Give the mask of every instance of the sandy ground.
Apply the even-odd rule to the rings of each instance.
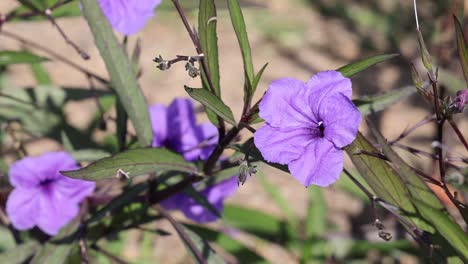
[[[338,68],[352,61],[365,56],[387,52],[402,52],[406,58],[415,59],[417,55],[417,43],[414,36],[403,38],[399,47],[391,47],[382,36],[375,34],[371,40],[378,48],[369,52],[360,43],[361,34],[345,21],[332,17],[325,16],[316,8],[306,8],[298,1],[260,1],[255,1],[259,6],[246,8],[245,13],[256,71],[265,63],[269,65],[259,86],[256,99],[264,92],[272,80],[283,77],[293,77],[305,81],[317,71]],[[182,25],[173,10],[166,9],[159,12],[143,31],[130,39],[130,47],[134,45],[136,38],[140,38],[142,44],[141,65],[143,73],[139,81],[149,104],[160,103],[168,104],[177,96],[187,97],[182,85],[199,87],[199,80],[188,77],[184,72],[183,64],[176,65],[168,71],[160,72],[151,60],[160,53],[165,59],[178,55],[194,55],[194,49]],[[83,61],[63,40],[49,22],[6,24],[4,29],[21,35],[65,55],[71,60],[103,76],[107,75],[105,67],[94,44],[88,26],[83,18],[59,19],[60,25],[71,39],[91,56],[90,61]],[[218,12],[218,27],[222,97],[232,109],[237,120],[242,109],[243,71],[241,58],[236,38],[226,8]],[[411,83],[407,66],[401,58],[393,62],[381,64],[353,79],[356,96],[388,91]],[[408,126],[417,122],[427,115],[428,111],[420,107],[415,96],[380,114],[380,126],[386,137],[394,138]],[[332,186],[325,189],[330,221],[337,226],[339,231],[349,235],[351,228],[349,217],[359,215],[363,206],[360,202]],[[307,190],[290,176],[266,167],[264,171],[266,176],[290,202],[290,206],[297,215],[304,217],[306,210]],[[229,202],[284,216],[253,176]],[[52,61],[44,64],[56,84],[63,86],[87,86],[86,77],[60,62]],[[154,257],[162,263],[184,263],[185,256],[181,253],[179,258],[166,252],[183,252],[183,247],[177,238],[173,236],[157,240],[154,245]],[[89,101],[69,104],[66,109],[68,119],[78,127],[84,127],[96,111],[95,101]],[[251,242],[273,263],[294,263],[298,261],[288,253],[267,244]],[[35,84],[28,66],[9,67],[9,77],[12,85],[20,87]],[[137,243],[131,242],[139,239],[139,232],[132,232],[123,255],[130,261],[138,256]],[[58,142],[43,141],[28,145],[28,150],[32,155],[59,147]],[[0,35],[0,49],[18,49],[17,43]],[[0,2],[0,13],[4,13],[15,5],[13,0],[6,0]],[[431,131],[430,125],[405,141],[412,142]],[[270,31],[277,26],[281,29],[275,39]],[[191,12],[188,17],[192,22],[196,21],[195,13]],[[451,143],[456,142],[453,135],[449,134],[447,138]],[[467,122],[461,126],[462,131],[468,131]],[[250,137],[249,133],[243,133],[244,138]],[[428,163],[415,162],[419,165],[427,165]],[[201,115],[199,120],[206,120]]]

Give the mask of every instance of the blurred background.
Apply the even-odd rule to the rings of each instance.
[[[334,69],[368,56],[399,52],[401,56],[375,66],[353,77],[354,98],[385,93],[412,84],[409,63],[413,63],[423,73],[418,47],[412,1],[364,0],[241,0],[256,71],[269,62],[258,89],[256,99],[260,97],[273,79],[291,77],[306,81],[318,71]],[[318,262],[359,263],[422,263],[421,254],[406,238],[403,230],[392,217],[387,216],[382,209],[378,212],[394,239],[388,243],[378,237],[367,198],[345,177],[327,189],[305,188],[291,176],[263,165],[258,174],[250,178],[228,202],[224,220],[214,224],[212,228],[224,230],[249,249],[247,253],[239,249],[236,253],[248,262],[251,251],[272,263],[297,263],[300,258],[288,237],[285,223],[305,221],[309,206],[314,206],[318,226],[324,218],[325,229],[311,245],[311,250]],[[145,29],[128,40],[129,50],[133,50],[138,40],[141,44],[140,64],[142,72],[139,81],[149,104],[162,103],[167,105],[177,96],[187,97],[182,85],[200,87],[200,79],[192,79],[186,73],[182,63],[174,65],[169,71],[159,71],[152,59],[160,54],[167,59],[180,55],[195,55],[195,50],[171,2],[164,0]],[[462,1],[418,1],[420,27],[430,52],[438,63],[440,83],[446,95],[452,95],[459,89],[466,88],[457,55],[452,14],[462,17],[466,12]],[[17,21],[4,24],[2,28],[63,55],[69,60],[99,75],[107,76],[104,64],[100,57],[87,24],[82,16],[60,18],[56,20],[70,39],[91,56],[86,62],[65,42],[56,29],[47,20]],[[102,242],[101,246],[132,263],[186,263],[189,259],[182,243],[168,224],[161,222],[157,226],[173,234],[168,236],[159,236],[139,230],[132,230]],[[242,59],[225,1],[216,1],[218,8],[217,22],[222,98],[233,110],[236,119],[240,118],[242,108],[243,74]],[[388,139],[394,139],[406,128],[420,121],[430,113],[431,109],[416,93],[390,108],[371,117]],[[99,109],[94,98],[83,98],[66,101],[64,116],[75,136],[98,126]],[[57,60],[41,63],[54,85],[66,88],[79,87],[89,89],[89,81],[85,75]],[[30,65],[15,65],[7,68],[0,76],[0,89],[17,89],[39,85]],[[26,150],[32,155],[62,148],[59,131],[46,137],[32,136],[27,138]],[[432,124],[422,127],[401,142],[432,153],[431,143],[435,135],[435,128]],[[115,128],[112,118],[116,114],[111,108],[106,114],[107,131],[93,129],[90,135],[95,141],[112,149],[112,132]],[[0,31],[0,50],[16,50],[27,48],[38,54],[49,55],[4,35]],[[437,174],[432,160],[401,152],[415,166],[430,175]],[[451,130],[447,129],[445,141],[453,157],[467,157]],[[8,162],[13,162],[12,142],[2,129],[2,157]],[[198,0],[181,1],[192,24],[196,25]],[[257,221],[258,229],[251,227],[251,232],[228,229],[242,221]],[[19,6],[15,0],[1,0],[0,14],[6,14]],[[235,255],[237,243],[217,242],[225,246],[214,246],[228,255]],[[457,118],[461,131],[468,132],[466,114]],[[245,217],[231,225],[232,217],[240,208],[244,208]],[[44,126],[52,125],[53,117],[43,116]],[[0,249],[10,243],[0,236]],[[73,14],[79,15],[78,3],[74,2]],[[97,93],[106,90],[96,82]],[[252,134],[244,132],[241,140],[248,139]],[[82,142],[80,146],[89,148],[90,142]],[[99,263],[110,263],[104,258],[99,257]],[[201,113],[198,120],[207,121],[206,117]],[[183,215],[176,214],[179,220]],[[361,130],[367,131],[363,124]]]

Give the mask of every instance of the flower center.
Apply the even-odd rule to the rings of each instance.
[[[322,138],[324,137],[324,133],[325,127],[323,123],[323,121],[319,121],[318,123],[318,127],[321,139]]]

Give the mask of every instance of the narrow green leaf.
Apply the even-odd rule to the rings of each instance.
[[[207,240],[206,240],[195,232],[181,225],[186,233],[195,245],[195,246],[202,255],[207,264],[223,264],[227,262],[209,245],[209,244]],[[182,239],[184,243],[188,248],[187,243],[188,242],[183,239]],[[197,260],[194,256],[194,261],[198,261]],[[189,250],[189,252],[193,253]]]
[[[198,191],[192,186],[188,186],[184,191],[184,193],[188,195],[190,197],[197,203],[205,208],[213,214],[219,218],[221,218],[221,216],[219,212],[208,200],[205,196],[201,195],[199,191]]]
[[[211,81],[214,87],[216,96],[220,97],[220,80],[219,69],[218,56],[217,35],[216,31],[217,23],[217,18],[215,2],[214,0],[200,0],[199,9],[199,21],[198,30],[200,43],[208,69],[211,79]],[[202,87],[210,92],[209,86],[205,85],[206,81]],[[206,79],[206,75],[202,70],[202,78]]]
[[[434,225],[436,229],[447,241],[451,245],[455,248],[460,256],[464,258],[466,264],[468,260],[468,237],[464,230],[451,219],[446,212],[442,211],[425,201],[425,202],[415,199],[413,201],[417,207],[420,213]]]
[[[316,186],[310,186],[308,192],[307,214],[305,224],[306,222],[306,237],[310,238],[314,236],[319,236],[323,235],[326,231],[326,215],[327,211],[325,198],[323,194],[322,189]]]
[[[236,257],[239,262],[245,263],[260,264],[260,263],[264,264],[268,263],[266,260],[255,252],[229,236],[221,232],[217,231],[201,226],[195,225],[185,224],[186,227],[195,232],[208,241],[216,244],[221,247],[232,255]]]
[[[423,36],[422,35],[420,30],[418,28],[417,30],[417,34],[420,52],[421,54],[421,58],[426,69],[432,76],[433,72],[433,65],[432,58],[429,52],[426,47]]]
[[[73,248],[78,244],[74,243],[73,235],[79,226],[80,222],[79,215],[63,228],[61,230],[58,235],[53,238],[44,245],[38,253],[34,257],[31,261],[31,264],[40,264],[47,263],[62,264],[68,263],[68,258]]]
[[[124,176],[123,173],[132,178],[139,175],[158,172],[169,171],[178,171],[200,175],[200,173],[194,165],[185,161],[183,157],[175,153],[163,148],[141,148],[139,149],[132,149],[119,153],[114,156],[96,161],[84,168],[77,170],[60,172],[64,175],[75,178],[94,181],[111,178],[119,176]]]
[[[409,199],[409,193],[404,184],[394,170],[383,159],[362,153],[364,152],[371,153],[379,153],[367,139],[359,132],[356,139],[349,145],[344,148],[348,154],[360,174],[376,194],[377,196],[394,205],[406,212],[414,214],[416,211],[413,205]]]
[[[399,89],[392,90],[381,95],[365,97],[363,97],[353,100],[353,102],[359,110],[363,116],[383,110],[390,106],[411,95],[415,93],[418,90],[413,86],[406,86]]]
[[[298,230],[299,226],[298,220],[288,203],[284,196],[280,193],[279,188],[270,183],[266,178],[264,174],[260,169],[256,174],[256,177],[259,182],[264,190],[268,193],[272,200],[278,207],[286,216],[290,224],[294,226],[295,230]]]
[[[271,215],[261,212],[258,210],[251,209],[230,205],[226,205],[223,214],[223,221],[230,226],[240,229],[264,239],[277,242],[281,244],[286,244],[292,241],[296,237],[296,233],[292,226],[288,222],[282,221]]]
[[[83,12],[88,22],[95,39],[96,44],[105,63],[112,81],[113,86],[121,101],[136,131],[140,144],[144,146],[150,146],[152,142],[152,129],[145,99],[136,79],[132,63],[126,55],[126,53],[119,44],[106,18],[101,11],[98,2],[94,0],[81,0],[83,8]]]
[[[263,66],[257,74],[253,80],[252,84],[252,88],[254,92],[255,91],[257,87],[259,82],[260,82],[261,78],[262,77],[264,72],[268,65],[268,63],[264,64]]]
[[[233,126],[237,126],[235,119],[231,110],[228,106],[224,104],[222,100],[208,91],[204,89],[191,88],[187,86],[184,87],[188,95],[212,111],[217,115]]]
[[[340,72],[346,77],[350,77],[376,64],[395,57],[400,55],[398,54],[386,54],[384,55],[379,55],[371,57],[366,58],[339,68],[339,69],[336,70]]]
[[[74,149],[74,147],[72,143],[66,133],[66,131],[61,131],[60,136],[61,136],[61,140],[63,147],[64,150],[68,152],[72,152]]]
[[[52,83],[51,79],[48,73],[41,63],[34,63],[30,65],[32,70],[37,83],[37,84],[42,85],[51,85]]]
[[[453,18],[455,26],[456,38],[456,40],[458,51],[460,61],[464,75],[467,84],[468,86],[468,51],[462,26],[461,26],[460,22],[456,16],[454,14]]]
[[[118,196],[113,199],[107,204],[98,211],[91,216],[86,222],[88,225],[98,221],[105,217],[109,213],[115,210],[131,203],[135,197],[141,193],[149,187],[148,182],[143,182],[138,184],[137,184],[127,188]]]
[[[5,51],[0,51],[0,66],[5,66],[15,64],[33,64],[43,62],[48,60],[48,58],[36,55],[28,51],[9,51],[3,50]]]
[[[74,159],[75,160],[79,162],[88,161],[94,161],[109,157],[112,155],[108,152],[100,149],[81,149],[79,150],[74,150],[69,153],[71,154]]]
[[[307,213],[305,221],[305,225],[306,241],[302,249],[302,263],[307,263],[311,256],[312,251],[310,249],[314,247],[314,241],[320,240],[326,231],[326,211],[327,211],[325,199],[321,188],[317,186],[310,186],[308,192]]]
[[[23,263],[36,253],[40,248],[40,246],[37,241],[32,240],[25,243],[12,248],[5,251],[0,254],[0,263]]]
[[[255,88],[252,84],[254,79],[254,69],[252,60],[251,51],[245,24],[244,18],[238,0],[228,0],[228,6],[232,24],[238,40],[243,59],[244,71],[246,75],[246,81],[251,85],[246,85],[246,87],[250,87],[251,90],[245,92],[249,97],[254,94],[256,86]]]
[[[369,128],[376,139],[385,156],[391,161],[391,165],[404,183],[410,193],[410,195],[418,200],[425,201],[437,210],[445,211],[445,207],[443,205],[437,197],[422,180],[404,160],[400,158],[398,154],[394,151],[383,136],[372,123],[368,123]]]

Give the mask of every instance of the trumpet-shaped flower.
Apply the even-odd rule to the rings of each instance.
[[[134,34],[143,28],[146,24],[154,15],[154,10],[161,2],[161,0],[99,0],[99,4],[104,14],[113,28],[119,32],[126,35]]]
[[[218,139],[218,130],[210,123],[197,124],[192,102],[187,99],[177,98],[167,107],[159,104],[151,106],[149,109],[153,132],[153,147],[165,147],[182,154],[187,161],[206,160],[214,149]],[[161,202],[162,206],[169,210],[179,209],[184,213],[187,218],[199,223],[215,221],[218,218],[213,213],[201,205],[185,193],[179,193],[168,198]],[[223,203],[226,198],[234,194],[237,189],[236,176],[229,179],[209,186],[198,193],[205,198],[220,213],[223,209]]]
[[[267,161],[283,164],[287,164],[292,175],[305,186],[312,184],[323,186],[327,186],[335,182],[339,177],[343,167],[343,153],[341,149],[352,142],[356,136],[361,119],[361,114],[350,99],[352,92],[351,81],[340,73],[336,71],[325,71],[317,74],[305,83],[299,80],[288,78],[279,79],[271,83],[259,106],[259,115],[266,121],[263,127],[257,130],[254,136],[254,143]]]
[[[68,178],[62,175],[59,171],[77,169],[76,163],[70,155],[64,152],[51,152],[35,157],[27,157],[17,161],[11,165],[9,173],[10,181],[14,189],[9,195],[6,206],[6,211],[14,227],[19,230],[26,230],[36,226],[49,235],[56,235],[63,226],[64,226],[78,214],[79,210],[79,204],[84,198],[92,193],[95,187],[95,183],[87,181]]]

